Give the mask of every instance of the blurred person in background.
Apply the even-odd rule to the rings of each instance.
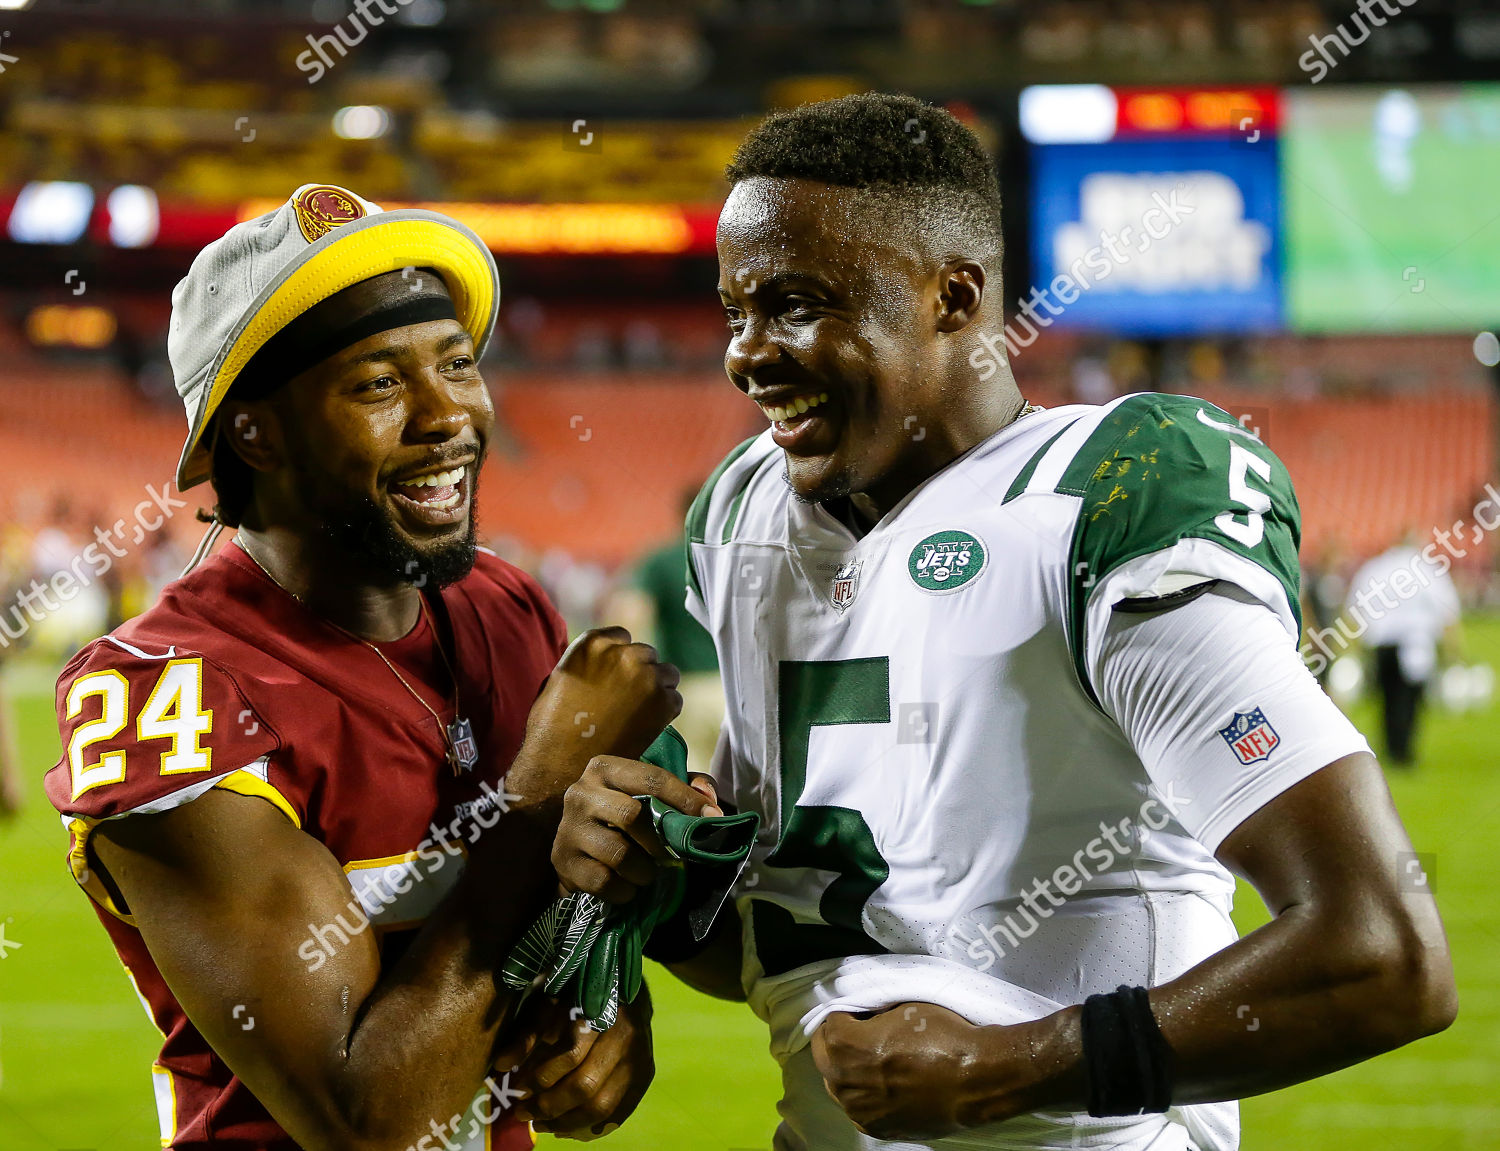
[[[1334,537],[1323,544],[1315,557],[1304,557],[1301,566],[1300,602],[1303,619],[1303,642],[1317,644],[1315,637],[1325,628],[1333,627],[1340,617],[1347,587],[1345,580],[1345,557],[1340,539]],[[1326,690],[1332,660],[1323,660],[1314,673],[1315,677]]]
[[[687,609],[684,594],[687,578],[685,536],[681,534],[647,554],[634,569],[627,582],[613,592],[600,618],[617,623],[656,646],[661,659],[678,667],[682,677],[678,689],[684,700],[683,710],[675,725],[687,742],[691,762],[701,768],[710,763],[725,713],[724,692],[712,638]],[[684,520],[697,492],[692,488],[683,493],[681,510]]]
[[[162,589],[179,575],[190,557],[179,546],[169,533],[162,532],[148,536],[144,551],[129,573],[124,591],[122,611],[127,619],[143,612],[155,602]]]
[[[33,574],[48,579],[55,571],[65,569],[80,549],[74,530],[76,518],[70,499],[61,493],[56,496],[44,523],[32,537],[31,560]]]
[[[1418,716],[1442,654],[1456,659],[1460,645],[1458,596],[1448,572],[1446,556],[1440,564],[1425,557],[1415,546],[1415,533],[1408,530],[1396,544],[1363,565],[1353,580],[1346,607],[1373,654],[1374,674],[1381,700],[1383,732],[1391,761],[1406,768],[1412,765]]]

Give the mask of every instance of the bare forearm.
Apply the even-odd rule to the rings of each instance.
[[[1445,951],[1433,951],[1419,939],[1395,937],[1371,923],[1333,923],[1294,909],[1150,994],[1154,1013],[1175,1056],[1178,1073],[1173,1101],[1191,1103],[1236,1098],[1267,1092],[1322,1075],[1385,1052],[1446,1027],[1454,1009]]]
[[[557,877],[549,859],[561,815],[560,786],[537,783],[549,774],[576,778],[588,758],[575,739],[551,740],[532,734],[506,779],[506,789],[517,791],[512,809],[477,841],[461,881],[425,925],[407,953],[366,998],[363,1012],[350,1031],[345,1063],[340,1070],[341,1112],[357,1121],[358,1130],[393,1136],[400,1148],[427,1131],[432,1119],[443,1121],[468,1107],[490,1070],[500,1034],[512,1015],[516,997],[500,984],[498,972],[514,943],[556,893]],[[392,1092],[392,1083],[414,1085]]]
[[[1251,880],[1275,915],[1274,920],[1151,993],[1154,1014],[1177,1057],[1178,1082],[1174,1097],[1181,1102],[1208,1101],[1261,1093],[1318,1076],[1381,1053],[1446,1027],[1457,1011],[1452,971],[1441,921],[1430,891],[1412,889],[1400,861],[1412,854],[1374,757],[1362,752],[1341,759],[1303,780],[1246,821],[1220,845],[1219,856],[1231,870]]]
[[[555,891],[555,876],[546,860],[556,825],[552,819],[528,819],[508,815],[476,845],[462,879],[426,924],[398,964],[378,983],[352,1025],[338,1076],[339,1110],[349,1132],[374,1139],[372,1146],[383,1146],[387,1136],[402,1147],[429,1130],[429,1120],[444,1121],[466,1109],[485,1080],[499,1035],[513,1013],[515,995],[499,984],[498,971],[510,948]]]
[[[1367,1059],[1447,1026],[1453,1009],[1444,956],[1424,954],[1418,941],[1382,940],[1380,932],[1318,919],[1299,909],[1293,909],[1150,993],[1152,1011],[1174,1055],[1173,1104],[1186,1104],[1240,1098],[1283,1088]],[[1018,1028],[990,1029],[984,1056],[993,1056],[994,1078],[975,1106],[975,1121],[987,1122],[1026,1110],[1088,1108],[1079,1006]],[[1014,1072],[1017,1041],[1030,1048],[1029,1073],[1019,1080]]]

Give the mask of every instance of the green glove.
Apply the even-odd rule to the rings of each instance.
[[[669,855],[681,866],[659,868],[656,879],[628,904],[612,907],[596,896],[576,892],[559,899],[534,923],[502,966],[502,981],[514,990],[526,990],[544,974],[543,991],[559,997],[573,984],[577,1005],[593,1030],[606,1030],[615,1023],[621,1003],[632,1003],[642,986],[643,951],[656,926],[678,913],[687,887],[686,867],[718,869],[725,873],[702,907],[690,909],[689,919],[695,938],[702,939],[752,847],[760,821],[756,813],[716,817],[688,817],[656,799],[638,795]],[[676,730],[668,726],[641,757],[687,781],[687,746]]]
[[[652,823],[668,852],[674,859],[688,864],[733,865],[742,862],[753,845],[760,818],[754,813],[715,817],[689,816],[672,808],[658,798],[638,796],[637,800],[647,805]]]
[[[687,869],[714,868],[723,873],[702,906],[688,910],[694,937],[702,940],[754,843],[760,820],[755,813],[712,817],[687,816],[654,797],[635,796],[648,810],[652,824],[673,861],[683,866],[659,869],[656,879],[627,905],[611,907],[579,977],[579,1006],[595,1030],[607,1029],[616,1020],[619,1004],[633,1002],[642,984],[643,952],[656,926],[678,914],[687,888]],[[642,757],[687,781],[687,751],[681,736],[669,726]]]

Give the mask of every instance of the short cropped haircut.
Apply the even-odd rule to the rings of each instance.
[[[1003,251],[1000,192],[994,166],[974,133],[945,110],[908,96],[865,93],[805,105],[767,116],[746,136],[725,174],[732,184],[755,178],[801,178],[837,186],[867,190],[897,207],[939,246],[997,261]]]

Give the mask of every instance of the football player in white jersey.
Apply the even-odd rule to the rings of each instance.
[[[689,514],[689,606],[715,637],[730,707],[711,773],[723,807],[759,812],[762,838],[706,948],[659,934],[653,952],[695,987],[748,1002],[769,1025],[785,1088],[776,1147],[789,1151],[883,1148],[1127,1148],[1220,1151],[1238,1146],[1237,1098],[1298,1083],[1446,1028],[1457,1010],[1447,943],[1431,894],[1409,882],[1412,849],[1367,744],[1317,686],[1298,658],[1298,507],[1284,466],[1254,434],[1205,401],[1156,393],[1046,411],[1025,404],[1003,355],[998,185],[977,139],[949,114],[910,99],[866,94],[772,115],[747,137],[728,173],[733,186],[719,223],[720,291],[729,321],[728,377],[772,422],[721,464]],[[621,899],[650,873],[631,798],[654,784],[648,768],[600,759],[573,789],[553,858],[567,882]],[[1275,918],[1241,940],[1229,920],[1234,873],[1254,884]]]

